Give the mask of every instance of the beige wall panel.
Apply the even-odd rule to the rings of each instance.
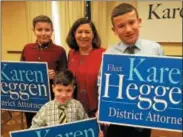
[[[153,0],[149,1],[138,1],[137,6],[137,10],[138,8],[139,15],[142,20],[141,31],[141,37],[145,39],[150,39],[159,42],[182,42],[182,16],[181,18],[180,13],[182,6],[182,2],[180,1],[156,1]],[[157,13],[155,15],[153,13]],[[157,19],[156,16],[154,16],[157,15]],[[152,6],[152,11],[151,9]],[[155,12],[150,12],[153,11]]]
[[[27,38],[28,40],[27,34],[27,30],[26,13],[26,9],[25,2],[10,2],[6,1],[8,2],[2,2],[2,59],[5,60],[19,60],[20,58],[20,54],[8,54],[7,51],[21,51],[25,43],[27,43]]]
[[[162,46],[164,50],[165,54],[165,55],[182,56],[183,55],[182,52],[182,43],[160,43]]]
[[[100,36],[102,43],[102,47],[103,47],[107,48],[108,46],[108,33],[109,35],[108,30],[108,17],[109,15],[107,11],[108,11],[107,6],[108,3],[112,3],[113,2],[99,1],[94,1],[96,2],[92,2],[92,9],[91,7],[92,11],[91,9],[92,21],[93,21]]]

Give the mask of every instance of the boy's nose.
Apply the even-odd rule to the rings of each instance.
[[[46,34],[46,31],[42,31],[41,34],[44,35]]]
[[[128,25],[126,27],[126,32],[128,32],[132,31],[132,27]]]
[[[66,93],[62,93],[61,96],[64,97],[66,96]]]

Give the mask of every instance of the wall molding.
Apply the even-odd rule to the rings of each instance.
[[[23,52],[21,51],[7,51],[8,54],[21,54]]]

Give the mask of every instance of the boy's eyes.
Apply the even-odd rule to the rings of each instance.
[[[65,92],[70,93],[72,92],[72,90],[68,90]]]
[[[133,25],[135,21],[130,21],[129,24],[132,25]]]
[[[57,90],[58,92],[62,92],[64,90]]]
[[[51,29],[46,29],[38,28],[37,31],[43,31],[43,30],[47,32],[51,31]]]
[[[60,93],[66,91],[64,92],[69,93],[73,91],[69,89],[67,90],[56,90]]]
[[[118,28],[122,28],[126,25],[119,25]]]
[[[129,25],[133,25],[135,22],[135,20],[132,20],[127,23],[125,24],[120,24],[116,27],[120,28],[124,28],[127,24]]]

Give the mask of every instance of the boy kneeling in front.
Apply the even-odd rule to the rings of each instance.
[[[71,71],[67,70],[65,70],[56,74],[53,81],[53,86],[52,86],[55,98],[44,105],[42,107],[37,113],[35,117],[33,118],[31,127],[29,128],[36,128],[40,127],[56,125],[66,123],[72,122],[80,120],[87,119],[88,117],[81,103],[78,101],[72,98],[73,96],[75,85],[75,80],[74,76]],[[99,133],[99,137],[103,137],[103,133],[101,130]]]

